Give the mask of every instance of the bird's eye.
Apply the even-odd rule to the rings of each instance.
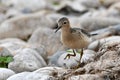
[[[64,22],[65,25],[67,22]]]

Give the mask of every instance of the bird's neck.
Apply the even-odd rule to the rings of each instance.
[[[70,35],[71,33],[71,28],[69,27],[63,27],[62,30],[62,35]]]

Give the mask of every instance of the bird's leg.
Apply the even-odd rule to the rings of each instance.
[[[78,61],[79,60],[75,60],[78,62],[78,66],[77,66],[78,68],[81,64],[81,60],[83,55],[83,49],[82,47],[81,51],[77,50],[80,54],[80,60]]]
[[[66,59],[68,57],[69,60],[71,56],[75,57],[76,55],[75,51],[74,50],[73,48],[73,53],[75,54],[67,54],[65,58],[63,59]]]
[[[74,56],[75,58],[76,54],[74,48],[73,51],[74,54],[70,56]]]
[[[80,63],[83,55],[83,48],[81,49],[80,58]]]

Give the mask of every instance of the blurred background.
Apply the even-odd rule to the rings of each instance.
[[[42,73],[42,75],[53,75],[52,73],[48,73],[50,67],[46,68],[46,66],[55,66],[60,67],[63,69],[56,68],[57,72],[61,71],[63,74],[62,70],[64,70],[62,67],[66,68],[81,67],[81,70],[83,70],[82,77],[81,75],[78,77],[85,79],[83,80],[88,80],[89,77],[91,78],[89,80],[97,80],[99,77],[99,80],[116,80],[120,77],[120,73],[117,71],[120,71],[120,57],[119,53],[120,45],[120,0],[0,0],[0,67],[4,67],[6,69],[0,68],[0,80],[5,80],[9,77],[11,76],[8,80],[19,80],[18,77],[14,79],[12,75],[18,75],[15,73],[23,73],[20,80],[37,80],[35,77],[44,77],[39,75],[35,75],[27,76],[27,79],[26,79],[24,75],[28,75],[30,73],[24,73],[26,71],[36,73],[35,70],[38,70],[38,74],[44,66],[46,71],[47,68],[46,74]],[[61,43],[60,36],[61,31],[58,31],[56,34],[55,31],[58,26],[57,25],[57,21],[62,17],[66,17],[70,20],[71,26],[71,27],[75,27],[85,29],[87,32],[92,33],[97,33],[97,35],[93,36],[92,35],[93,41],[90,45],[89,45],[87,49],[84,50],[85,54],[83,57],[82,61],[82,65],[78,66],[79,58],[80,55],[75,57],[76,58],[71,57],[73,58],[67,60],[63,60],[67,53],[67,48]],[[80,80],[75,78],[71,80]],[[50,70],[54,70],[54,68],[50,68]],[[100,73],[99,75],[97,72],[98,70]],[[51,76],[55,78],[57,77]],[[34,79],[30,78],[34,77]],[[108,70],[109,72],[106,71]],[[8,76],[3,76],[6,75]],[[110,76],[105,76],[108,75]],[[40,79],[43,80],[45,79]],[[61,80],[63,79],[58,79]]]
[[[119,19],[120,15],[120,5],[119,7],[120,1],[118,0],[0,0],[0,25],[1,23],[0,30],[0,39],[2,39],[8,37],[16,37],[24,40],[28,40],[29,38],[36,29],[40,27],[45,27],[53,29],[57,27],[57,20],[62,17],[65,16],[69,18],[71,22],[71,26],[76,27],[81,27],[85,29],[90,32],[90,31],[97,30],[103,28],[108,27],[112,25],[116,25],[120,23]]]

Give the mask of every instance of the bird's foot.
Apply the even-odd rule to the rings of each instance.
[[[67,59],[67,56],[69,60],[71,55],[72,54],[67,54],[65,58],[64,59],[64,60]]]
[[[75,57],[77,55],[75,54],[67,54],[65,58],[64,59],[64,60],[68,58],[69,60],[71,56]]]
[[[76,55],[75,51],[74,50],[73,48],[73,53],[75,54],[67,54],[65,58],[64,59],[64,60],[67,59],[67,56],[69,60],[71,56],[75,57]]]

